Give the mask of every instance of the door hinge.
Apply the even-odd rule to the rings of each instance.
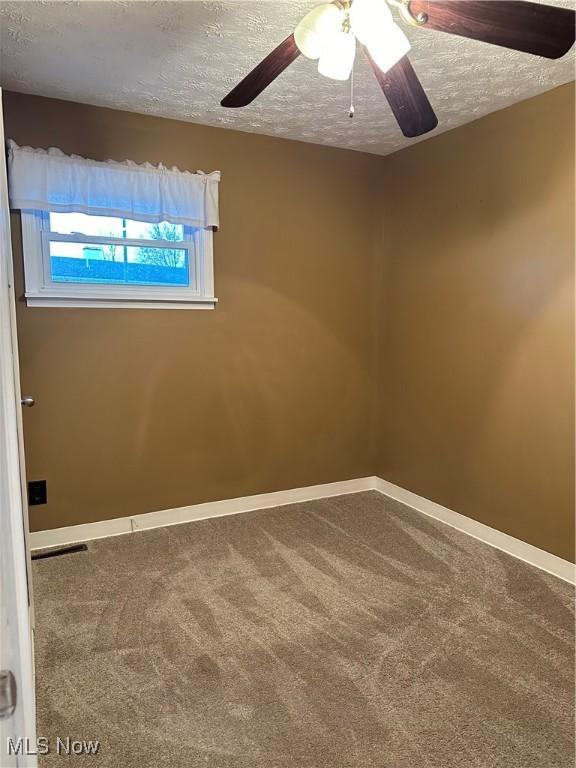
[[[11,717],[16,709],[17,699],[17,687],[16,680],[13,673],[8,670],[0,670],[0,719],[7,719]]]

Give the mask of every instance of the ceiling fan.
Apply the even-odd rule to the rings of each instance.
[[[410,44],[401,27],[394,20],[391,8],[397,10],[402,21],[426,29],[440,31],[552,59],[559,58],[569,51],[575,40],[576,14],[573,10],[521,0],[334,0],[315,7],[299,22],[294,32],[260,62],[221,102],[221,106],[236,108],[248,105],[282,73],[301,54],[313,60],[318,59],[318,71],[325,76],[339,80],[347,80],[352,72],[357,41],[363,49],[379,84],[404,135],[415,138],[437,127],[438,120],[416,73],[407,56]]]

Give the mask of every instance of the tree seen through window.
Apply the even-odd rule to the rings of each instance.
[[[180,249],[161,248],[155,247],[141,246],[138,250],[138,262],[160,266],[179,267],[184,266],[185,260],[185,253]],[[168,222],[162,222],[153,224],[149,228],[149,237],[153,240],[161,240],[178,242],[182,240],[181,227]]]

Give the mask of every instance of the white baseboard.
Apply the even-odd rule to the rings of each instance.
[[[223,516],[369,490],[375,490],[416,510],[572,584],[576,583],[576,565],[516,538],[476,521],[380,478],[372,476],[356,479],[200,504],[73,526],[30,533],[30,545],[33,550],[75,543],[210,518]]]
[[[366,477],[355,479],[230,499],[140,514],[132,517],[117,518],[78,525],[34,532],[30,533],[30,546],[32,550],[64,545],[125,534],[148,529],[280,506],[334,496],[342,495],[375,489],[377,477]]]
[[[487,544],[529,564],[549,573],[572,584],[576,584],[576,566],[572,563],[505,533],[463,515],[380,478],[376,478],[376,489],[383,494]]]

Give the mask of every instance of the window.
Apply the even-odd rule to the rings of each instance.
[[[212,231],[164,221],[154,224],[116,217],[83,214],[23,210],[22,215],[23,243],[27,301],[29,306],[121,306],[193,307],[212,308],[216,301],[213,294]]]
[[[47,234],[51,281],[56,282],[95,284],[189,286],[195,284],[196,272],[194,262],[193,233],[182,225],[175,225],[165,222],[158,224],[147,224],[126,219],[71,213],[51,213],[44,217],[48,225]]]
[[[209,309],[215,307],[213,268],[213,230],[218,227],[218,191],[220,176],[218,171],[207,174],[132,162],[97,161],[66,155],[57,149],[46,150],[20,146],[8,141],[9,190],[11,208],[21,212],[25,277],[25,295],[29,306],[196,308]]]

